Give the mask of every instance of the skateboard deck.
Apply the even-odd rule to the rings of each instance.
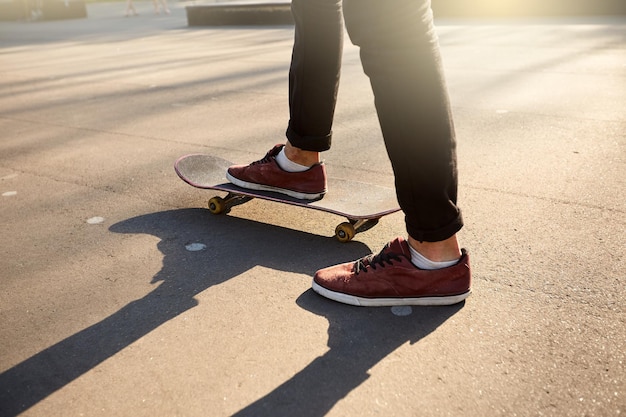
[[[209,200],[209,210],[214,214],[226,213],[233,207],[255,198],[322,211],[344,217],[349,220],[338,225],[335,229],[335,237],[342,242],[349,242],[357,233],[367,230],[376,225],[381,217],[399,211],[395,190],[390,188],[337,178],[328,178],[328,191],[323,198],[316,200],[303,200],[295,198],[276,192],[252,190],[239,187],[229,182],[225,176],[227,168],[233,164],[232,162],[206,154],[192,154],[183,156],[176,161],[174,167],[177,174],[184,181],[197,188],[219,191],[227,193],[226,197],[216,196]]]

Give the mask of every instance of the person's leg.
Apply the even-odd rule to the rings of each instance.
[[[131,16],[137,15],[137,13],[133,3],[133,0],[127,0],[126,9],[125,15],[128,16],[133,15]]]
[[[462,226],[462,218],[457,204],[457,179],[455,134],[447,91],[442,68],[438,42],[433,24],[429,0],[391,0],[383,2],[376,0],[345,0],[344,5],[346,24],[352,41],[360,47],[363,67],[370,79],[374,93],[376,106],[386,146],[394,171],[399,202],[406,216],[406,224],[411,244],[419,246],[433,258],[461,256],[455,234]]]
[[[291,6],[295,24],[295,35],[289,77],[289,96],[290,118],[287,131],[287,137],[292,144],[301,149],[321,152],[329,149],[331,144],[331,132],[339,81],[343,46],[343,29],[341,9],[341,0],[293,0]]]
[[[344,17],[351,40],[360,47],[363,67],[371,82],[380,124],[394,172],[399,203],[405,214],[409,239],[398,238],[389,243],[379,254],[369,256],[357,261],[323,269],[316,273],[312,285],[314,290],[325,297],[348,304],[375,306],[406,305],[446,305],[461,302],[470,294],[471,280],[469,257],[465,251],[460,250],[456,236],[463,224],[457,204],[457,176],[454,129],[430,8],[430,0],[344,0]]]
[[[286,155],[293,161],[307,166],[319,161],[319,153],[331,147],[332,126],[340,74],[343,44],[343,29],[340,0],[293,0],[291,6],[295,24],[295,36],[289,76],[289,96],[290,118],[286,134],[288,141],[285,149]]]
[[[261,160],[248,165],[233,166],[228,169],[227,179],[240,187],[274,191],[305,199],[319,199],[326,191],[326,176],[324,167],[320,160],[320,152],[328,150],[331,144],[331,132],[340,73],[343,44],[343,21],[341,11],[341,0],[293,0],[291,5],[295,23],[295,36],[289,78],[289,96],[290,118],[286,132],[287,140],[285,146],[275,147]]]

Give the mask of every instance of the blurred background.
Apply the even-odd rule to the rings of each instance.
[[[432,7],[437,17],[508,17],[606,15],[626,15],[626,0],[432,0]],[[96,0],[0,0],[0,21],[29,20],[50,20],[87,17],[86,3],[101,1]],[[229,2],[247,3],[251,2],[258,3],[263,0],[196,0],[187,2],[193,4]],[[267,3],[285,3],[289,0],[268,0]],[[32,10],[36,12],[34,17]]]

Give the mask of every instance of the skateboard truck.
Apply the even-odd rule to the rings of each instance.
[[[344,222],[339,224],[335,229],[335,237],[341,242],[349,242],[358,233],[363,232],[372,228],[378,223],[380,218],[373,218],[371,219],[349,219],[348,218],[349,222]]]
[[[380,217],[364,219],[355,219],[347,217],[348,221],[340,223],[335,229],[335,235],[336,239],[343,243],[351,241],[357,233],[360,233],[368,230],[375,226],[379,221]],[[211,213],[215,215],[228,212],[232,207],[243,204],[253,199],[255,197],[243,195],[235,192],[229,192],[225,197],[215,196],[208,200],[208,208]]]
[[[221,197],[217,196],[213,197],[209,200],[208,205],[209,211],[213,214],[219,214],[227,212],[232,207],[243,204],[253,199],[253,197],[230,192],[225,197]]]

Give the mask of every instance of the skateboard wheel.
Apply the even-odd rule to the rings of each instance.
[[[348,222],[345,222],[338,225],[335,230],[335,236],[339,241],[343,243],[351,241],[356,234],[356,230],[352,224]]]
[[[216,196],[216,197],[211,198],[208,203],[208,207],[210,212],[213,214],[219,214],[223,212],[225,210],[226,206],[224,199]]]

